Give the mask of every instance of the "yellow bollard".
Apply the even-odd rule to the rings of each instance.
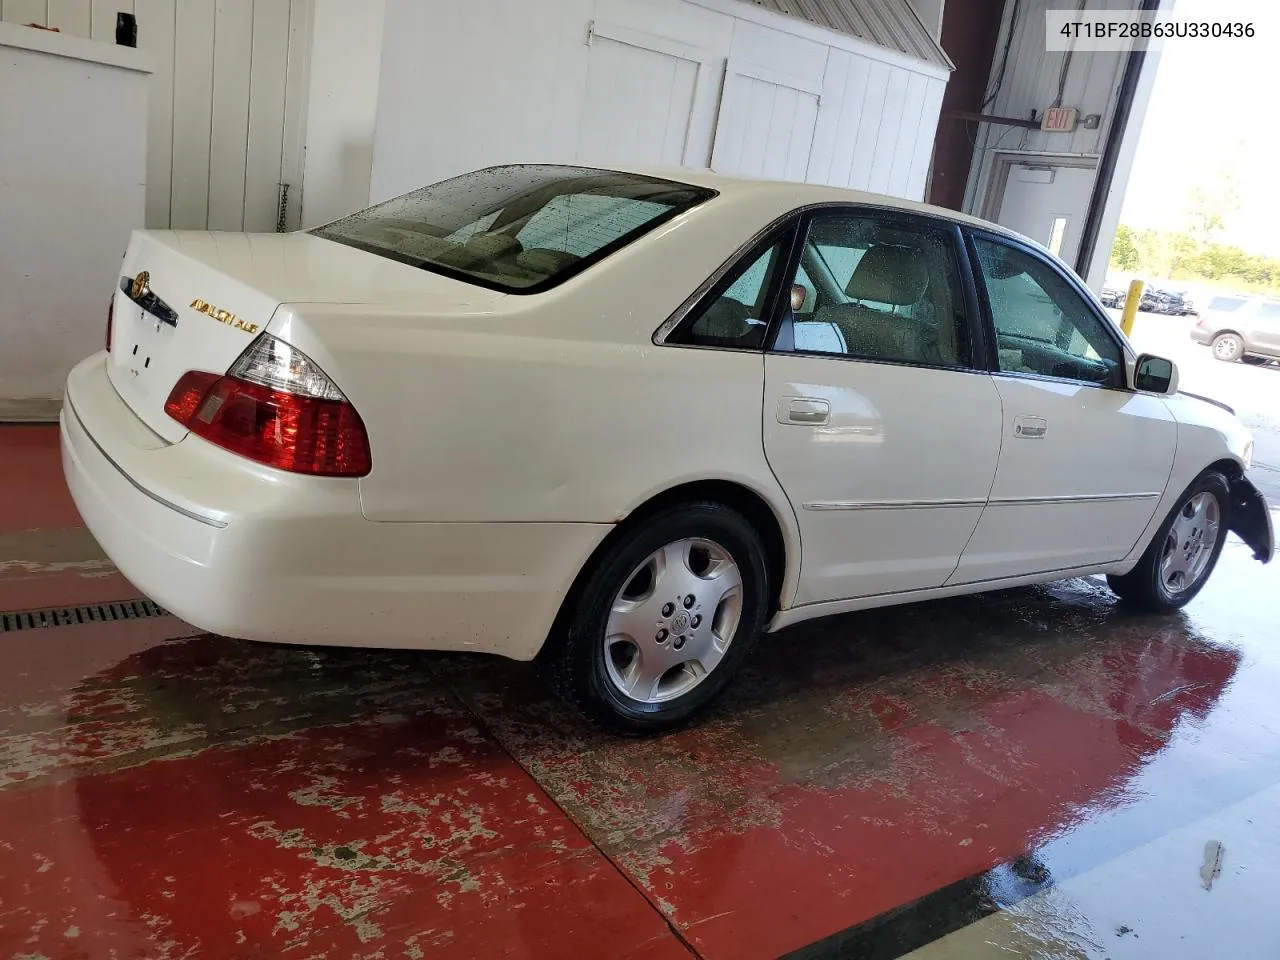
[[[1135,278],[1131,283],[1127,294],[1122,316],[1121,327],[1126,336],[1130,336],[1132,331],[1145,286],[1144,281]]]

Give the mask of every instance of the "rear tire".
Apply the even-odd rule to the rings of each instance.
[[[1213,571],[1225,543],[1230,522],[1231,499],[1227,478],[1215,471],[1206,471],[1189,486],[1158,530],[1136,567],[1126,575],[1108,575],[1108,583],[1112,590],[1123,599],[1151,612],[1168,613],[1183,607],[1198,594]]]
[[[1240,359],[1244,352],[1244,344],[1242,339],[1234,333],[1222,333],[1213,339],[1211,346],[1214,357],[1225,362],[1234,362]]]
[[[586,572],[566,602],[566,608],[538,661],[549,684],[563,700],[597,723],[627,735],[651,734],[680,726],[713,701],[731,681],[764,626],[768,611],[769,574],[764,543],[749,521],[736,511],[715,501],[677,504],[625,526]]]

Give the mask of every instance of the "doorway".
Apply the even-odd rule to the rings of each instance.
[[[1091,201],[1097,162],[1094,158],[1066,158],[1027,154],[1004,154],[996,158],[983,215],[988,219],[1037,241],[1067,263],[1074,263],[1079,250],[1083,227]]]

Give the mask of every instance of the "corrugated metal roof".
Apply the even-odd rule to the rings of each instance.
[[[743,0],[757,6],[828,29],[857,38],[949,70],[955,66],[912,9],[908,0]]]

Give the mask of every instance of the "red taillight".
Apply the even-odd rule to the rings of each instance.
[[[113,321],[114,295],[109,303],[105,335],[105,348],[107,352],[111,352],[113,329]]]
[[[367,433],[359,415],[349,401],[318,398],[286,392],[235,377],[192,371],[180,378],[165,404],[166,413],[197,435],[229,451],[282,470],[313,475],[359,477],[371,472],[371,459]]]

